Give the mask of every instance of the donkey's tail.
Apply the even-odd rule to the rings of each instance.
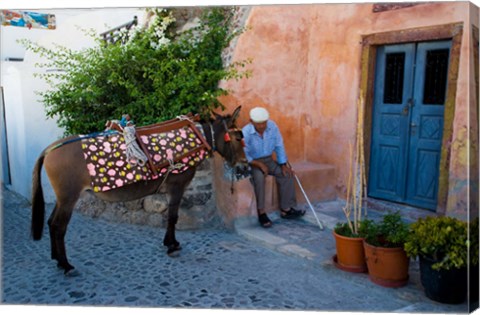
[[[38,158],[34,167],[32,179],[32,211],[31,232],[34,240],[39,240],[42,238],[42,234],[44,225],[45,213],[45,205],[42,187],[41,182],[41,171],[43,164],[45,156],[45,152],[42,152],[39,158]]]

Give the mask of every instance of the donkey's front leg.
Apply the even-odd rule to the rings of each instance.
[[[167,184],[167,191],[169,195],[168,217],[168,221],[167,230],[164,239],[163,244],[168,247],[167,254],[171,256],[176,253],[181,249],[180,243],[176,240],[175,235],[175,230],[176,224],[178,220],[178,212],[180,204],[186,188],[193,178],[195,174],[195,168],[191,168],[186,171],[180,174],[172,174],[168,177]]]
[[[178,194],[174,193],[170,195],[170,199],[168,211],[168,223],[166,233],[163,242],[164,246],[167,246],[168,249],[166,254],[171,255],[177,252],[181,249],[180,243],[176,239],[175,234],[175,230],[176,224],[178,220],[178,211],[181,199],[183,194]]]

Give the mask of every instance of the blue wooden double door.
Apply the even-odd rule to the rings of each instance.
[[[436,42],[413,43],[378,47],[375,74],[369,181],[369,196],[432,210],[436,210],[439,181],[439,166],[442,148],[442,137],[444,122],[444,110],[447,92],[447,82],[451,41],[438,41]]]

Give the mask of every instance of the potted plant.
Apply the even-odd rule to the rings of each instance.
[[[380,222],[371,222],[364,232],[364,251],[369,273],[369,277],[371,281],[382,286],[389,287],[399,287],[407,284],[409,277],[408,271],[409,267],[409,260],[403,247],[409,234],[409,224],[403,221],[399,212],[385,214]]]
[[[350,154],[349,173],[347,184],[347,189],[346,204],[343,209],[347,222],[337,224],[334,229],[333,233],[336,244],[336,253],[333,257],[334,265],[343,270],[353,272],[366,272],[367,270],[363,246],[363,232],[368,226],[370,220],[362,220],[363,200],[366,198],[366,188],[365,165],[364,151],[363,130],[363,119],[364,103],[361,95],[357,103],[358,111],[355,147],[355,156],[353,153],[353,146],[350,142],[349,150]],[[366,214],[366,208],[363,213]]]
[[[452,217],[440,216],[442,217],[431,217],[421,218],[411,225],[411,232],[404,247],[406,252],[409,257],[419,257],[421,284],[423,285],[426,296],[435,301],[443,303],[456,304],[462,303],[466,299],[468,282],[467,283],[468,249],[469,244],[468,239],[467,223]]]
[[[361,273],[368,272],[363,245],[363,231],[368,229],[371,220],[363,220],[363,221],[359,221],[355,224],[355,228],[348,224],[352,222],[338,223],[335,227],[333,233],[336,244],[336,254],[333,258],[336,267],[345,271]]]

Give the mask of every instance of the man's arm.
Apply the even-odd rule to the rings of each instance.
[[[277,161],[280,165],[285,164],[286,164],[288,160],[284,144],[283,138],[279,129],[277,125],[273,123],[273,131],[275,134],[274,139],[275,137],[275,148],[274,150],[276,154],[277,160]]]

